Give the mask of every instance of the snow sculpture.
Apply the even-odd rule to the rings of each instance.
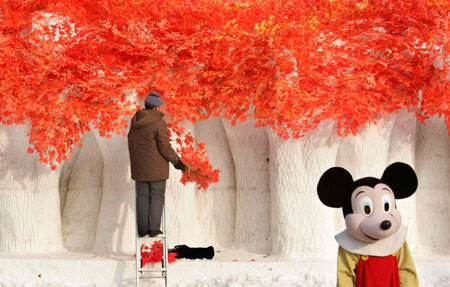
[[[333,225],[333,212],[320,204],[316,197],[315,188],[318,179],[325,168],[335,163],[336,155],[339,141],[335,131],[335,126],[331,121],[327,121],[303,138],[283,140],[269,130],[270,148],[270,183],[272,198],[272,252],[289,256],[297,256],[305,252],[317,252],[330,254],[335,248],[328,242],[334,236],[334,231],[328,227]],[[321,224],[317,222],[326,222]]]
[[[206,142],[209,156],[215,168],[221,168],[221,180],[207,191],[197,191],[193,184],[183,185],[179,182],[180,172],[172,169],[166,192],[167,215],[170,246],[181,243],[196,246],[214,245],[220,248],[243,248],[253,252],[298,256],[308,252],[335,256],[336,247],[331,237],[344,229],[342,215],[323,206],[315,196],[315,185],[324,169],[330,166],[343,166],[357,177],[372,175],[380,176],[385,166],[396,161],[406,162],[416,170],[419,180],[418,194],[399,202],[398,207],[409,230],[408,241],[414,254],[446,254],[450,248],[449,243],[440,239],[450,237],[450,212],[447,207],[450,203],[449,182],[450,164],[450,139],[443,120],[436,118],[428,120],[425,126],[418,124],[413,114],[403,111],[398,114],[387,115],[355,136],[337,138],[332,122],[323,123],[320,128],[299,139],[284,141],[265,129],[256,129],[248,122],[232,126],[218,118],[212,118],[194,125],[186,122],[186,127],[199,139]],[[59,169],[52,171],[45,165],[38,162],[37,156],[25,153],[27,147],[26,126],[0,126],[0,252],[51,252],[65,249],[112,253],[134,253],[135,219],[135,200],[134,183],[130,178],[126,137],[116,135],[111,139],[102,138],[96,133],[87,133],[83,139],[84,145],[78,149],[72,162],[67,162]],[[321,229],[325,222],[331,226],[337,222],[335,230]],[[433,214],[423,212],[434,209]]]
[[[101,206],[103,186],[103,160],[101,155],[101,151],[93,133],[87,133],[82,140],[83,146],[75,151],[72,161],[66,161],[62,169],[59,186],[60,190],[61,206],[62,229],[64,242],[64,246],[71,250],[82,250],[84,251],[92,249],[96,236],[97,227]]]
[[[346,168],[356,178],[372,175],[380,175],[386,166],[388,159],[388,153],[391,136],[396,117],[396,114],[380,117],[376,125],[372,124],[364,129],[360,129],[356,136],[350,135],[341,139],[336,160],[336,166],[340,166]],[[336,224],[336,233],[345,229],[340,210],[336,212],[335,220]]]
[[[172,164],[169,164],[170,168],[170,173],[168,181],[167,179],[165,198],[166,213],[168,224],[168,244],[172,246],[180,244],[196,245],[197,241],[200,236],[198,226],[195,220],[195,212],[197,207],[195,200],[195,185],[191,183],[184,185],[180,182],[181,175],[181,171],[175,169]],[[195,133],[193,124],[189,122],[183,122],[182,125],[195,137]],[[177,146],[174,140],[170,143],[175,150]]]
[[[447,129],[442,119],[434,118],[427,120],[425,126],[419,124],[418,131],[416,154],[416,168],[419,179],[419,191],[416,196],[417,198],[416,212],[421,215],[417,219],[420,246],[425,249],[424,252],[431,252],[439,254],[449,254],[450,246],[450,212],[449,207],[450,203],[450,139]],[[423,212],[431,210],[433,212]]]
[[[416,145],[417,121],[414,115],[402,109],[397,115],[391,135],[386,165],[399,161],[406,163],[413,167],[415,166],[416,161],[416,157],[415,153]],[[413,253],[416,253],[418,246],[418,241],[416,207],[416,193],[409,197],[396,202],[397,203],[397,207],[402,216],[402,220],[404,225],[408,226],[408,243],[410,248]],[[419,184],[420,186],[421,179],[419,179]]]
[[[28,144],[27,133],[30,127],[13,125],[8,126],[0,125],[0,252],[49,252],[62,250],[62,241],[60,207],[58,187],[59,176],[61,169],[51,171],[48,165],[40,164],[36,154],[26,154]]]
[[[197,140],[205,142],[211,163],[214,167],[220,169],[220,182],[211,185],[207,191],[200,190],[196,190],[196,218],[200,225],[201,240],[198,244],[202,246],[212,245],[217,246],[230,247],[234,244],[235,236],[236,214],[236,176],[233,158],[226,133],[220,118],[214,118],[212,117],[204,121],[195,123],[195,133]]]
[[[135,246],[135,207],[134,200],[135,196],[134,183],[131,179],[129,156],[127,150],[127,138],[120,135],[113,134],[112,139],[103,138],[96,133],[94,133],[101,151],[103,162],[103,184],[102,199],[94,245],[94,249],[98,251],[107,252],[129,253],[134,252]]]
[[[254,122],[251,120],[232,126],[229,121],[223,120],[224,125],[234,162],[236,175],[236,246],[245,248],[247,251],[264,253],[270,251],[270,215],[271,211],[270,198],[268,139],[265,129],[261,128],[254,128]]]

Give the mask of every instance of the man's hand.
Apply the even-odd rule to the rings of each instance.
[[[188,172],[190,171],[190,167],[189,165],[185,165],[180,159],[175,166],[174,164],[174,166],[175,168],[183,171],[188,171]]]

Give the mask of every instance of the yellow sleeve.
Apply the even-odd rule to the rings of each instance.
[[[339,246],[338,253],[337,276],[337,287],[346,287],[355,286],[356,278],[355,269],[357,264],[359,260],[359,255],[350,252],[346,250]]]
[[[401,248],[398,252],[398,262],[400,282],[400,287],[419,287],[419,282],[417,274],[413,260],[411,255],[406,240]]]

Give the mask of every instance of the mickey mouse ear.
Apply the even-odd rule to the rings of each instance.
[[[401,199],[406,198],[414,194],[417,188],[418,184],[418,180],[416,174],[412,168],[407,164],[400,162],[396,162],[387,167],[384,172],[381,178],[384,182],[386,182],[393,191],[395,195],[396,199]]]
[[[350,173],[346,169],[339,167],[334,167],[327,170],[321,177],[318,184],[317,188],[318,196],[322,203],[329,207],[333,207],[338,208],[344,206],[346,198],[345,196],[349,190],[353,185],[354,181]]]

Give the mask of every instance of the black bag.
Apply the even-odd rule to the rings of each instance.
[[[177,253],[176,258],[179,259],[185,258],[188,259],[212,259],[214,256],[214,250],[213,246],[211,246],[204,248],[192,248],[186,245],[178,245],[174,247],[175,248],[169,250],[169,253],[175,252]]]

